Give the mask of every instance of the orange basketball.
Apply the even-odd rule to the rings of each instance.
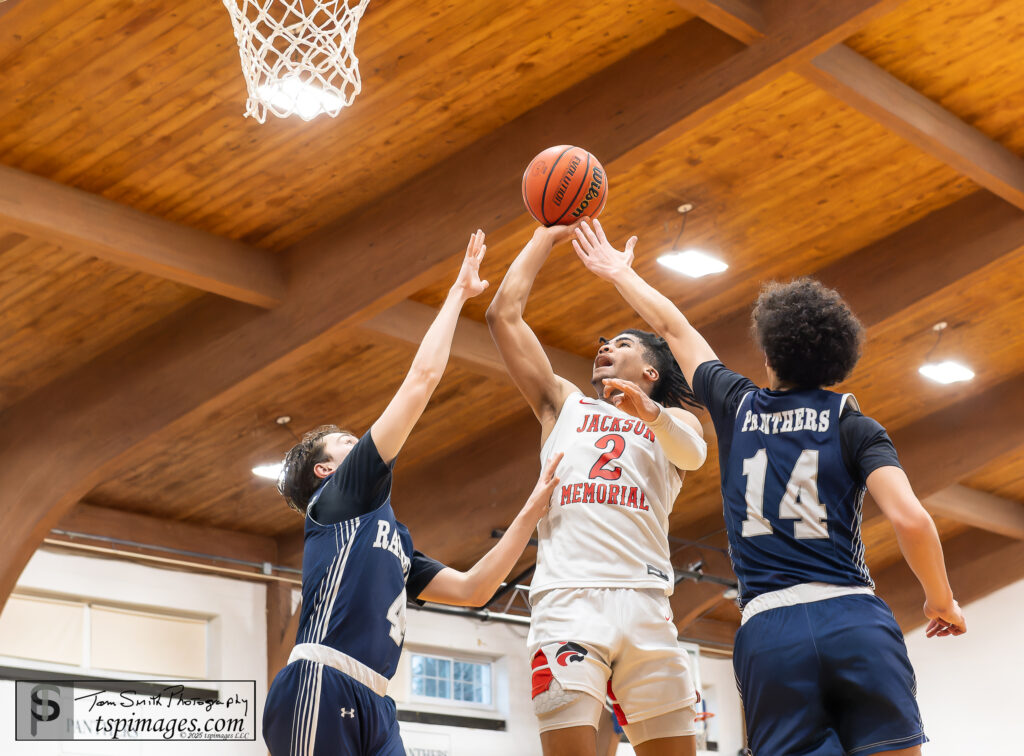
[[[579,147],[560,145],[545,149],[531,161],[523,176],[522,191],[525,204],[533,217],[544,226],[569,225],[584,216],[596,218],[603,209],[608,193],[607,177],[601,163],[590,153]]]

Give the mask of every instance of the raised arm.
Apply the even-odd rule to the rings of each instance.
[[[627,241],[624,252],[617,250],[611,246],[599,222],[594,219],[592,227],[584,221],[576,228],[573,246],[584,265],[597,276],[613,284],[630,306],[667,342],[689,385],[693,385],[694,372],[700,364],[717,358],[709,344],[672,302],[644,280],[632,269],[633,251],[638,238],[634,236]]]
[[[948,581],[940,539],[933,521],[916,496],[904,471],[896,466],[883,466],[869,474],[866,481],[869,492],[892,524],[903,556],[921,584],[926,596],[924,612],[930,621],[926,631],[927,637],[963,634],[967,630],[964,616],[954,597]]]
[[[384,411],[371,427],[373,441],[382,459],[387,463],[396,457],[425,408],[447,365],[456,324],[463,305],[467,300],[483,292],[489,284],[479,278],[479,268],[486,250],[483,232],[479,230],[471,237],[459,274],[438,314],[424,336],[405,379]]]
[[[539,521],[548,511],[552,492],[559,485],[559,479],[553,475],[563,455],[559,453],[548,460],[527,502],[498,542],[475,565],[465,572],[446,567],[435,576],[420,593],[418,598],[426,601],[465,606],[482,606],[490,599],[523,553]]]
[[[493,339],[509,374],[542,425],[545,435],[553,425],[564,400],[575,388],[571,383],[555,374],[539,340],[523,318],[524,309],[536,276],[547,259],[554,244],[569,239],[571,227],[557,226],[549,228],[540,227],[509,268],[486,313],[486,318]]]

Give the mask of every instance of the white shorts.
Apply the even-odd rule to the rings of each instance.
[[[550,589],[534,599],[528,645],[533,668],[532,691],[533,698],[548,690],[553,677],[565,690],[585,692],[603,702],[606,695],[610,698],[620,725],[641,721],[693,705],[698,699],[689,671],[687,652],[679,646],[668,598],[661,591],[623,588]]]

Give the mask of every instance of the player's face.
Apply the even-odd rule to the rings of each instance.
[[[631,334],[621,334],[602,344],[595,358],[592,381],[597,385],[602,379],[613,378],[628,380],[643,386],[650,382],[649,370],[653,370],[645,358],[645,350],[637,337]],[[604,392],[598,384],[599,394]]]
[[[317,465],[318,469],[322,466],[329,469],[328,474],[337,468],[347,456],[355,444],[357,440],[353,435],[346,433],[331,433],[323,436],[324,450],[328,459],[323,463]]]

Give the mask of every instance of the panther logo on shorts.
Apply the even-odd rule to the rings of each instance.
[[[556,653],[556,659],[559,665],[566,666],[570,662],[581,662],[588,653],[587,649],[580,645],[573,642],[565,642],[559,648]]]

